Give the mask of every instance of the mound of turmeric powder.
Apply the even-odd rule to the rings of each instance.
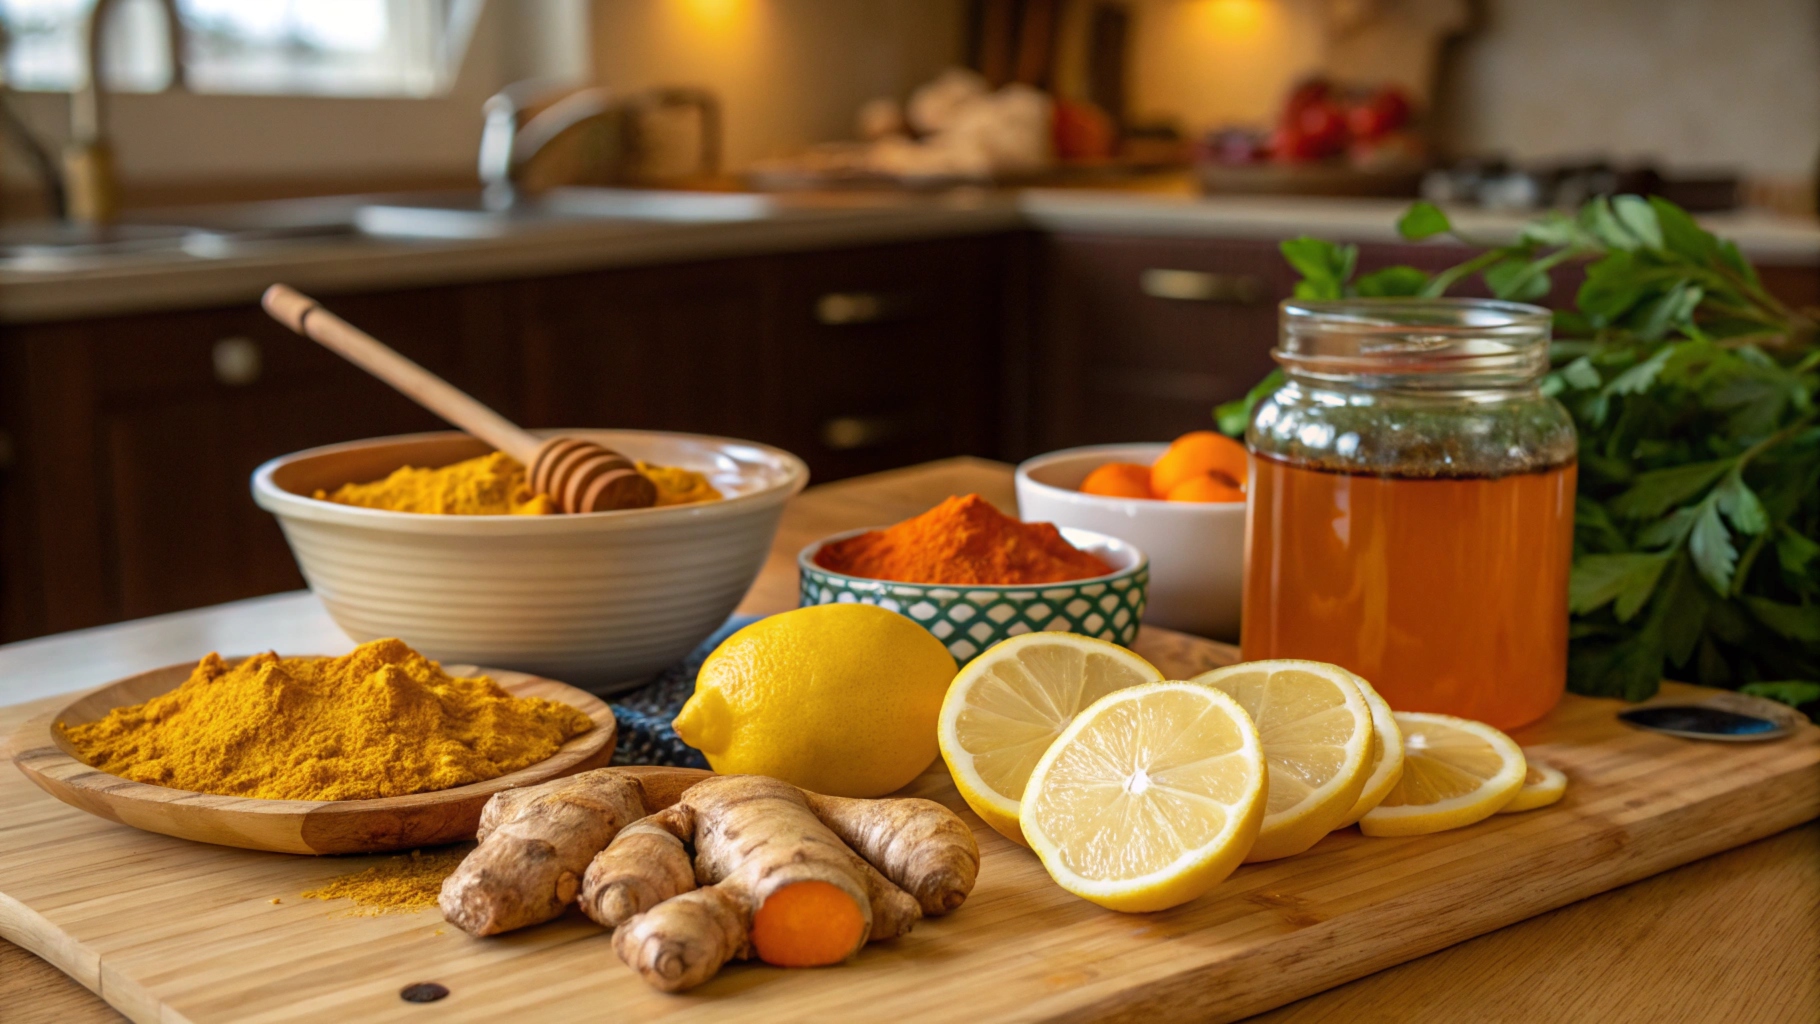
[[[145,783],[198,792],[269,799],[342,800],[386,797],[434,791],[496,778],[550,757],[568,740],[594,727],[586,713],[559,701],[513,697],[488,677],[454,677],[397,638],[368,642],[340,658],[281,658],[274,653],[259,654],[231,666],[214,652],[204,657],[181,687],[140,704],[116,709],[98,721],[64,729],[83,761],[102,771]]]
[[[502,452],[493,453],[438,468],[402,467],[379,481],[345,484],[332,492],[319,489],[313,495],[314,499],[389,511],[453,515],[548,515],[561,511],[550,498],[531,489],[525,467]],[[656,485],[658,507],[717,500],[723,497],[700,472],[638,461],[635,467]]]

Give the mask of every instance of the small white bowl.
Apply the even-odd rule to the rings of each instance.
[[[1107,462],[1153,463],[1169,446],[1162,443],[1085,446],[1041,455],[1021,463],[1016,472],[1016,491],[1021,518],[1099,532],[1129,541],[1147,554],[1150,562],[1146,623],[1223,640],[1237,640],[1240,625],[1246,504],[1242,503],[1193,503],[1106,497],[1081,493],[1078,488],[1092,470]]]
[[[590,438],[630,457],[704,472],[726,498],[719,502],[577,515],[465,516],[400,513],[315,500],[313,492],[381,478],[403,465],[438,467],[486,453],[491,448],[461,433],[445,432],[379,438],[308,450],[275,459],[256,469],[252,483],[255,501],[277,517],[305,578],[338,625],[357,641],[396,636],[437,660],[512,668],[606,692],[628,688],[680,659],[722,624],[752,584],[767,557],[786,500],[806,486],[808,470],[796,456],[761,444],[717,437],[646,431],[570,430],[545,432]]]

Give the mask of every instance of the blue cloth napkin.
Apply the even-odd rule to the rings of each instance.
[[[760,617],[735,615],[680,662],[660,672],[650,683],[622,694],[610,706],[617,720],[618,735],[612,765],[656,765],[707,769],[709,765],[701,752],[685,744],[676,734],[670,723],[693,692],[697,676],[704,661],[724,640]]]

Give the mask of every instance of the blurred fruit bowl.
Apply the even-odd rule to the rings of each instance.
[[[1080,529],[1119,538],[1141,548],[1150,560],[1145,622],[1223,640],[1236,640],[1239,631],[1246,503],[1242,502],[1185,502],[1085,494],[1078,489],[1090,473],[1109,462],[1152,464],[1171,446],[1161,443],[1076,447],[1039,456],[1022,463],[1016,471],[1016,489],[1021,519],[1052,522],[1065,530]]]

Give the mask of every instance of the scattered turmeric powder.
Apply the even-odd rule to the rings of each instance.
[[[273,799],[338,800],[386,797],[439,790],[495,778],[551,757],[567,740],[593,727],[583,711],[555,700],[513,697],[488,677],[453,677],[396,638],[369,642],[340,658],[281,658],[274,653],[258,654],[232,666],[214,652],[204,657],[181,686],[144,703],[115,709],[98,721],[64,728],[81,759],[102,771],[144,783],[213,794]]]
[[[392,913],[415,912],[435,907],[443,881],[473,848],[471,843],[426,852],[414,850],[407,855],[393,856],[378,864],[333,879],[320,887],[302,893],[302,898],[320,900],[346,899],[356,904],[352,916],[375,916]]]
[[[549,515],[561,511],[549,497],[531,489],[525,467],[502,452],[493,453],[438,468],[402,467],[379,481],[345,484],[331,492],[319,488],[313,495],[314,499],[383,510],[427,514],[462,515]],[[699,472],[638,461],[635,467],[657,487],[657,507],[718,500],[723,496]]]

